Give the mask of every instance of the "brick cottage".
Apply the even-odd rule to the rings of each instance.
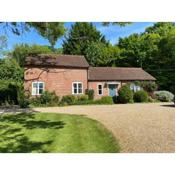
[[[27,57],[25,61],[25,65],[24,84],[25,92],[32,96],[36,96],[41,94],[45,90],[52,92],[53,91],[59,96],[70,95],[74,95],[85,94],[85,89],[93,89],[94,91],[95,99],[99,99],[103,96],[114,96],[118,95],[118,91],[121,86],[129,82],[131,83],[131,88],[136,91],[140,89],[140,87],[135,85],[133,81],[153,81],[156,79],[141,68],[135,68],[113,67],[90,67],[84,56],[70,55],[39,54],[41,55]]]

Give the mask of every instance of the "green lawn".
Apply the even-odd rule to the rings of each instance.
[[[119,146],[110,132],[105,129],[103,125],[96,121],[85,117],[84,116],[48,113],[38,113],[36,114],[26,114],[10,115],[6,115],[0,118],[0,152],[18,152],[22,153],[29,152],[34,152],[41,153],[39,152],[54,153],[59,152],[64,153],[68,153],[101,152],[108,152],[106,153],[115,152],[119,152]]]

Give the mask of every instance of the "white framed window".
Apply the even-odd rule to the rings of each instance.
[[[81,82],[73,82],[72,85],[72,94],[83,94],[83,83]]]
[[[141,87],[137,85],[133,84],[131,84],[130,87],[131,90],[135,92],[142,90],[141,89]]]
[[[98,84],[97,87],[98,95],[103,95],[103,85],[102,84]]]
[[[41,95],[43,93],[44,89],[44,82],[32,82],[32,95]]]

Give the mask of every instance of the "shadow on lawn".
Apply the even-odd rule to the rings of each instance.
[[[33,129],[37,128],[44,129],[60,129],[64,127],[65,123],[62,121],[58,121],[42,120],[37,120],[34,115],[33,113],[21,113],[23,114],[18,114],[12,117],[13,116],[5,116],[0,119],[0,122],[10,123],[13,124],[13,123],[15,124],[19,124],[26,128],[27,129]]]
[[[43,142],[37,141],[31,141],[25,134],[23,129],[51,129],[59,129],[64,128],[65,123],[62,121],[39,120],[35,118],[34,114],[30,113],[27,113],[23,114],[18,114],[14,116],[3,116],[0,120],[0,152],[5,153],[20,153],[41,152],[48,152],[44,146],[48,146],[49,145],[53,142],[52,140],[42,141]],[[14,125],[16,124],[20,126],[18,126]]]

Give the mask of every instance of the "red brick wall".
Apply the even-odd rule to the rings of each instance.
[[[107,86],[106,82],[102,82],[98,81],[99,82],[90,82],[88,83],[89,89],[93,89],[94,91],[94,97],[95,99],[99,99],[103,96],[109,96],[108,84]],[[98,86],[97,88],[98,84],[102,84],[103,88],[103,95],[98,95]],[[121,86],[121,82],[118,87],[118,91]]]
[[[24,87],[26,92],[30,92],[29,93],[31,96],[32,86],[32,82],[36,81],[40,81],[45,82],[45,90],[51,91],[55,91],[55,93],[59,96],[67,95],[71,95],[72,93],[72,82],[82,82],[83,84],[83,91],[85,94],[85,89],[87,89],[87,71],[86,69],[66,68],[49,68],[45,69],[41,68],[26,68],[25,70],[24,79],[25,77]]]

